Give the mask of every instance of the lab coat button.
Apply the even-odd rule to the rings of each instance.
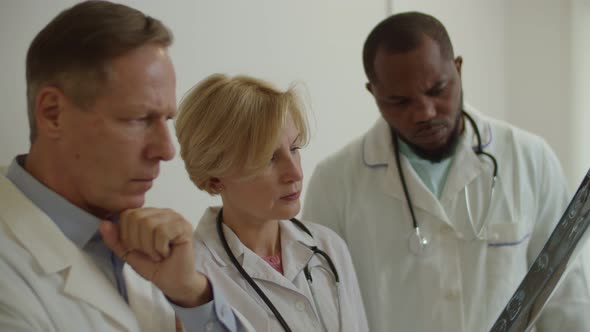
[[[206,330],[209,331],[213,331],[214,327],[214,323],[210,321],[206,324]]]
[[[303,311],[305,310],[305,304],[301,301],[297,301],[295,305],[297,310],[302,312]]]
[[[457,232],[457,234],[456,234],[459,239],[463,239],[464,237],[463,233],[461,232]]]

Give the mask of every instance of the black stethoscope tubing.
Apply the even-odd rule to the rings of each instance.
[[[230,249],[222,228],[223,218],[222,213],[223,209],[220,209],[217,216],[216,226],[219,237],[223,247],[230,259],[232,263],[244,278],[256,292],[272,312],[284,330],[288,332],[292,331],[288,324],[278,310],[266,295],[244,269]],[[339,283],[339,276],[331,258],[322,250],[314,246],[308,246],[309,249],[312,250],[313,254],[318,254],[324,258],[328,264],[334,276],[335,282]],[[289,219],[299,228],[313,238],[311,231],[301,222],[295,218]],[[306,264],[303,271],[308,282],[312,282],[312,279],[308,264]]]
[[[413,207],[413,206],[409,192],[401,166],[400,155],[397,137],[393,137],[393,143],[395,152],[395,156],[398,172],[399,177],[401,181],[405,196],[408,207],[411,215],[413,227],[417,231],[419,228]],[[466,117],[470,123],[475,133],[477,140],[477,146],[473,149],[476,155],[484,155],[488,157],[493,163],[493,178],[495,179],[497,175],[498,166],[496,158],[491,154],[483,150],[483,147],[480,133],[477,125],[474,120],[469,114],[462,110],[462,115]]]

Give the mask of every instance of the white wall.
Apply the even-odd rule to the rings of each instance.
[[[563,166],[572,190],[576,187],[590,166],[590,150],[585,142],[590,142],[590,136],[585,127],[590,121],[590,66],[587,61],[590,57],[590,0],[456,0],[440,1],[418,0],[389,0],[394,12],[417,10],[431,14],[440,19],[447,28],[455,48],[455,53],[464,57],[463,80],[466,101],[479,108],[482,112],[506,121],[543,137],[555,151]]]
[[[572,68],[575,68],[572,73],[572,101],[571,105],[573,113],[570,122],[572,129],[572,173],[581,178],[587,172],[590,167],[590,58],[590,0],[572,0],[571,13],[572,49],[571,60]]]
[[[516,125],[538,134],[546,139],[553,148],[561,161],[570,183],[570,189],[578,185],[582,177],[573,170],[574,160],[572,145],[572,123],[576,122],[572,108],[572,76],[575,67],[571,60],[572,50],[570,1],[538,0],[521,0],[519,1],[507,1],[507,27],[506,31],[507,49],[507,99],[511,109],[506,120]]]
[[[309,177],[317,162],[366,130],[377,119],[378,113],[369,95],[364,88],[365,79],[362,69],[361,52],[364,39],[372,27],[386,15],[386,0],[340,1],[325,1],[303,0],[294,1],[236,0],[199,1],[191,0],[169,2],[150,0],[146,1],[123,1],[164,21],[174,32],[176,39],[170,53],[177,68],[178,86],[178,98],[199,80],[214,72],[243,73],[265,78],[285,88],[294,80],[304,82],[313,111],[310,115],[313,133],[312,142],[303,152],[303,172]],[[25,99],[24,60],[28,45],[34,36],[53,16],[76,1],[36,2],[32,1],[7,0],[0,2],[0,39],[2,46],[0,62],[0,99],[3,103],[0,113],[0,165],[9,163],[15,154],[26,152],[28,148],[28,130]],[[204,208],[215,201],[195,188],[189,181],[179,157],[163,165],[160,178],[148,195],[147,205],[173,207],[193,221],[197,220]]]
[[[311,144],[303,153],[304,172],[308,177],[318,161],[367,129],[379,115],[363,85],[365,81],[361,61],[362,44],[370,29],[390,12],[417,10],[433,14],[447,26],[457,54],[464,57],[463,78],[466,100],[485,113],[508,121],[538,134],[546,139],[559,155],[573,188],[590,165],[590,150],[584,142],[590,141],[584,125],[590,121],[590,69],[587,61],[590,57],[590,33],[589,0],[450,0],[446,1],[416,0],[319,1],[307,0],[286,2],[257,0],[246,1],[230,0],[182,0],[165,3],[157,0],[135,1],[124,1],[166,22],[175,33],[176,41],[171,50],[178,74],[178,98],[197,81],[214,72],[245,73],[266,78],[285,88],[293,80],[302,81],[309,94],[313,135]],[[46,2],[7,0],[0,2],[0,40],[3,46],[0,55],[0,99],[3,103],[0,113],[0,165],[9,163],[13,156],[28,150],[24,73],[24,58],[29,43],[35,34],[62,9],[76,2],[64,0]],[[163,165],[160,179],[148,196],[148,204],[176,208],[194,221],[205,206],[213,202],[210,197],[197,191],[187,179],[180,158]]]
[[[504,26],[505,6],[503,1],[489,0],[451,0],[443,1],[421,0],[391,0],[393,12],[416,11],[424,12],[434,16],[444,24],[451,38],[456,56],[460,54],[463,58],[462,76],[465,101],[479,109],[483,113],[498,118],[505,118],[507,106],[506,97],[505,42]]]

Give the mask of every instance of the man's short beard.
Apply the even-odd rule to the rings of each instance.
[[[461,128],[462,112],[460,107],[452,131],[446,144],[440,148],[428,150],[420,147],[414,144],[391,128],[393,139],[397,137],[410,147],[413,152],[421,158],[432,162],[437,163],[453,155],[458,145],[461,132]]]

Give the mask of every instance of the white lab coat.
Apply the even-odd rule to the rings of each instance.
[[[473,130],[466,120],[464,137],[458,147],[448,175],[447,181],[439,201],[424,185],[405,157],[401,156],[401,163],[420,228],[430,242],[425,257],[417,257],[409,252],[408,236],[414,230],[395,162],[391,134],[387,124],[381,117],[370,131],[318,165],[311,179],[305,200],[303,217],[325,225],[336,231],[348,244],[358,274],[371,331],[488,331],[519,284],[565,209],[570,197],[562,169],[555,155],[542,139],[501,122],[490,119],[469,108],[468,112],[475,120],[481,133],[485,151],[495,155],[498,163],[498,181],[489,219],[482,223],[483,215],[489,204],[493,163],[486,157],[477,157],[471,147],[477,143]],[[590,302],[586,276],[578,262],[545,309],[537,325],[537,331],[590,331]],[[469,186],[469,196],[475,227],[471,226],[466,211],[465,186]],[[482,228],[479,240],[474,234]]]
[[[129,306],[112,284],[93,262],[91,258],[70,242],[54,223],[16,188],[8,179],[0,174],[0,304],[0,325],[12,331],[175,331],[175,313],[161,292],[149,282],[139,276],[127,264],[123,271],[128,294]]]
[[[7,178],[0,174],[0,329],[10,331],[39,331],[48,332],[89,331],[102,331],[155,332],[176,331],[175,313],[168,301],[157,287],[140,276],[126,263],[122,269],[129,303],[124,300],[113,285],[94,263],[90,257],[74,245],[46,215],[18,190]],[[233,310],[235,317],[240,320],[245,331],[254,331],[240,313]],[[209,326],[214,322],[203,322],[203,326]]]
[[[244,268],[269,298],[287,322],[293,331],[321,331],[321,324],[316,314],[317,308],[302,269],[308,264],[313,278],[313,286],[320,311],[329,331],[338,331],[338,306],[340,306],[343,322],[342,331],[367,331],[368,327],[357,279],[348,250],[344,242],[332,231],[318,224],[305,223],[313,235],[313,239],[289,221],[280,221],[282,260],[284,275],[280,274],[265,261],[242,244],[237,236],[227,226],[223,225],[226,238],[233,253]],[[219,208],[209,208],[205,212],[195,231],[197,260],[197,269],[216,282],[216,289],[222,291],[226,299],[247,318],[258,332],[282,330],[281,326],[267,306],[232,264],[222,245],[216,230],[216,218]],[[340,300],[338,305],[337,290],[327,263],[312,253],[308,246],[316,245],[327,253],[333,261],[340,277]]]

